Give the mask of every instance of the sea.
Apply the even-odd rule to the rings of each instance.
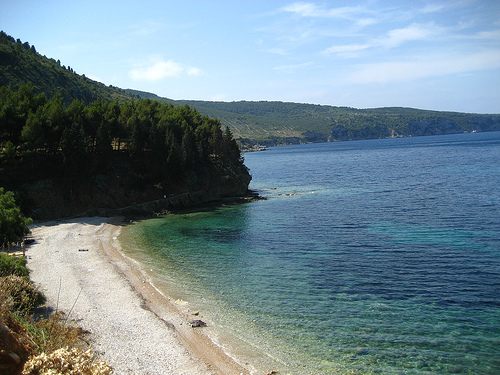
[[[500,374],[500,131],[451,135],[293,145],[243,155],[252,175],[251,187],[266,199],[243,204],[223,206],[140,221],[125,227],[120,238],[124,251],[143,265],[157,287],[187,311],[199,311],[199,317],[208,323],[206,331],[222,348],[259,375],[274,370],[284,374]]]

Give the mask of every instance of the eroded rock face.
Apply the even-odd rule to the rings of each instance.
[[[138,184],[135,189],[131,189],[114,176],[96,176],[73,188],[69,194],[61,182],[51,179],[37,180],[17,186],[12,186],[11,190],[19,191],[25,201],[30,203],[29,208],[33,211],[28,214],[35,219],[51,219],[71,216],[92,215],[108,216],[119,215],[146,215],[161,211],[191,208],[230,197],[243,197],[247,195],[251,177],[244,165],[233,169],[228,168],[212,173],[208,178],[174,187],[143,184]]]
[[[23,344],[19,338],[19,335],[8,327],[4,322],[0,321],[0,374],[20,374],[24,365],[28,358],[29,352],[27,348]]]

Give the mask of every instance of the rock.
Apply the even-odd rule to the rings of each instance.
[[[27,359],[29,354],[28,348],[20,341],[20,335],[13,331],[6,325],[2,322],[0,322],[0,374],[20,374],[22,370],[24,363]]]
[[[202,327],[206,327],[207,325],[204,321],[200,320],[194,320],[190,322],[192,328]]]

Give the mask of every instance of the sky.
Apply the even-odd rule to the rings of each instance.
[[[399,106],[427,109],[482,113],[500,113],[500,0],[328,1],[235,0],[231,1],[147,1],[110,1],[102,0],[72,1],[0,0],[0,28],[10,35],[34,45],[41,54],[57,59],[77,72],[106,84],[152,92],[173,99],[193,99],[218,101],[255,100],[277,100],[363,108]]]

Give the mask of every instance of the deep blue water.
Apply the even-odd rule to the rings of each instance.
[[[500,367],[500,132],[288,146],[244,155],[253,177],[252,187],[269,199],[247,204],[144,221],[126,229],[123,237],[136,257],[150,267],[167,290],[205,312],[208,320],[234,346],[229,346],[257,367],[297,374],[364,373],[393,374],[499,374]]]

